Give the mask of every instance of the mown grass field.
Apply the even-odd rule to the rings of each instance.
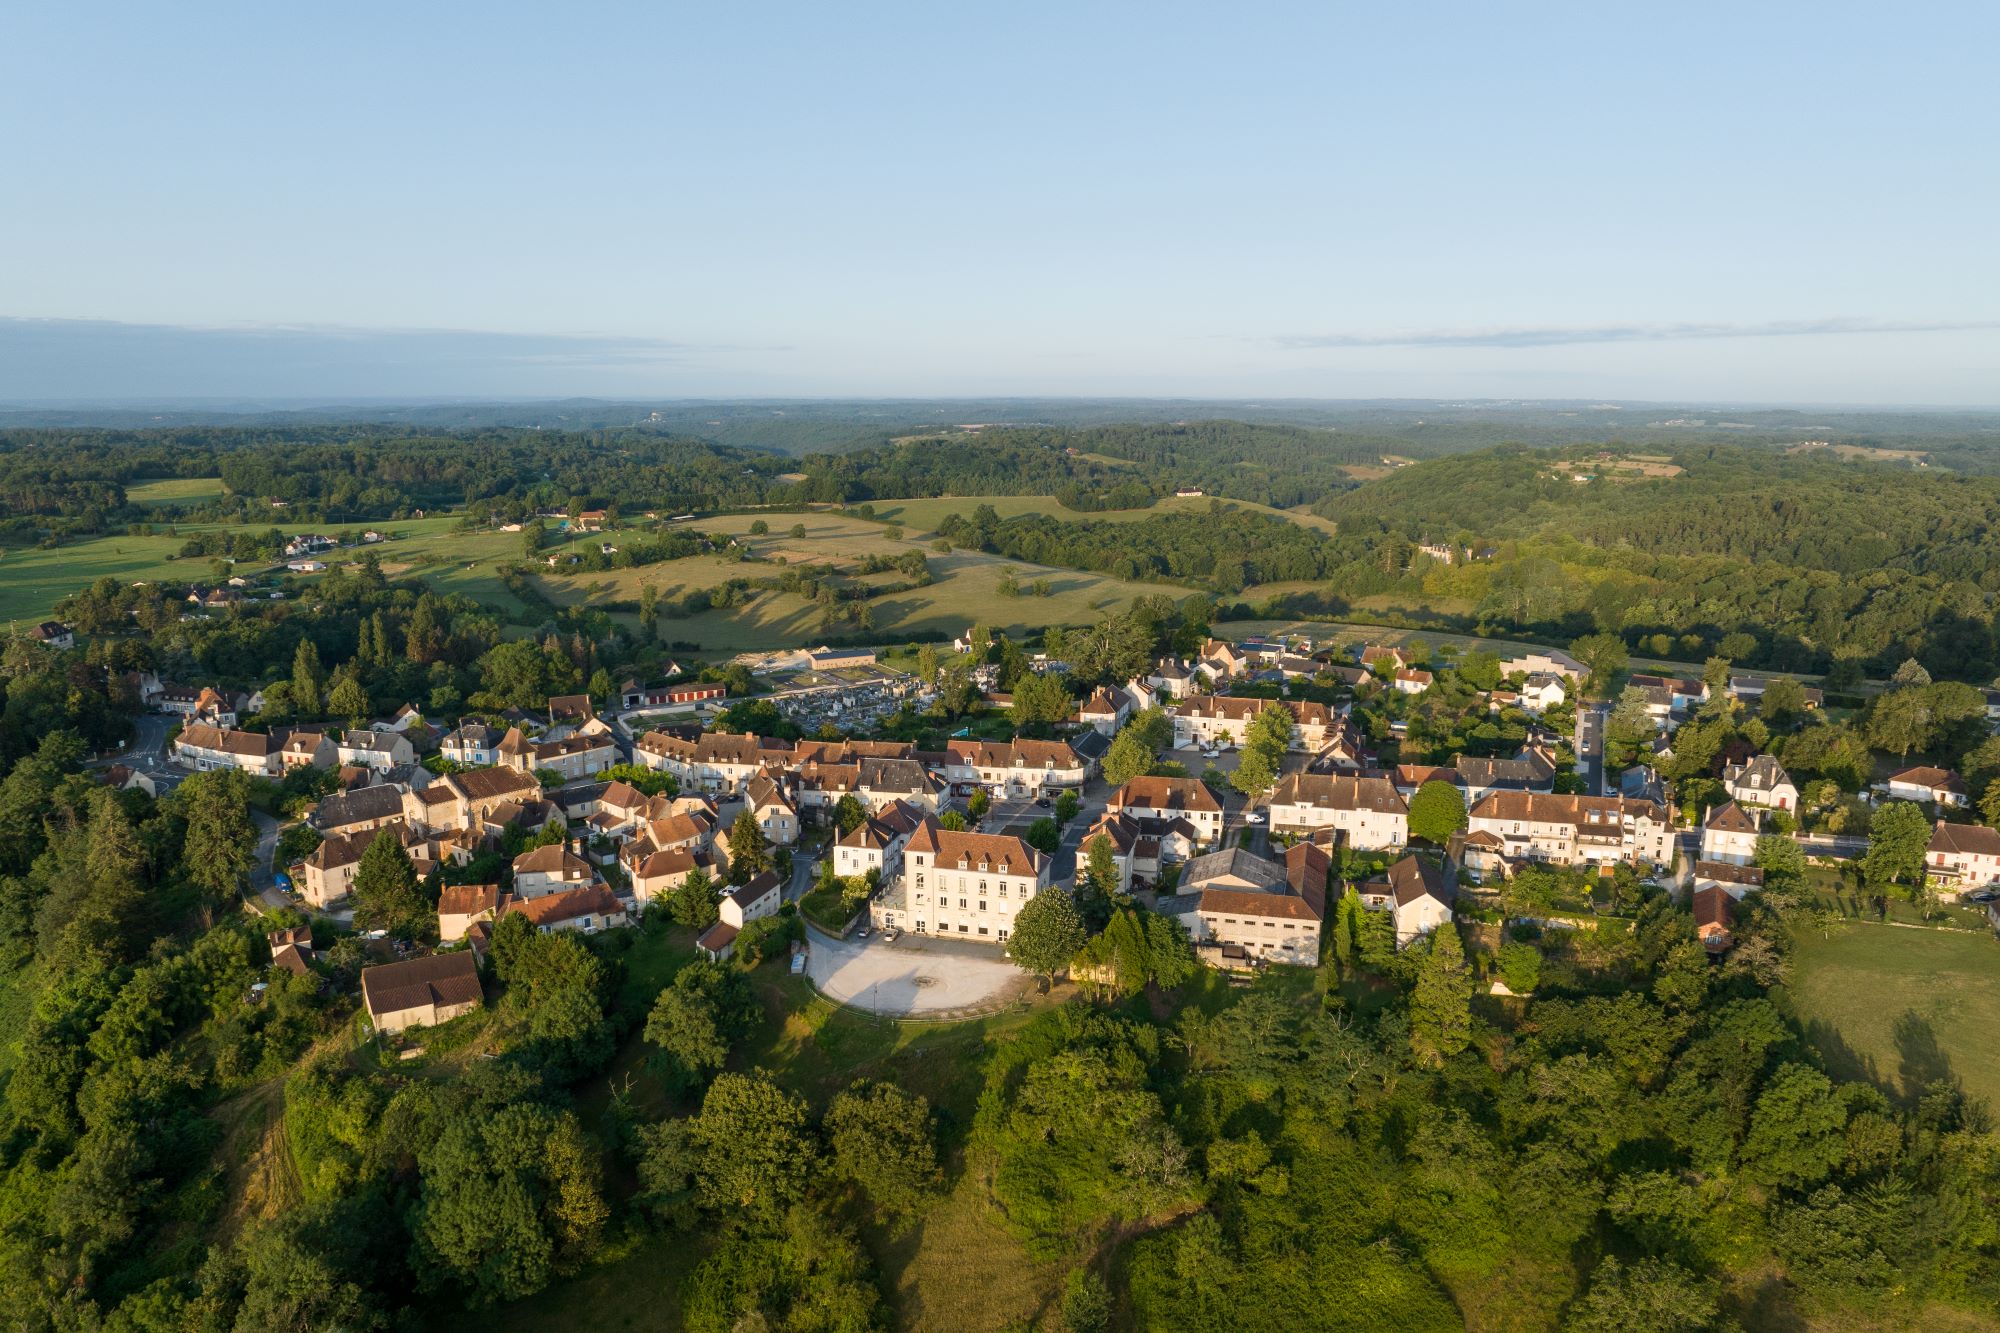
[[[183,538],[118,536],[98,538],[50,549],[36,547],[0,549],[0,620],[31,623],[46,618],[59,600],[108,575],[123,583],[164,579],[189,580],[209,577],[206,560],[175,561],[174,555],[184,543]]]
[[[127,498],[132,503],[154,507],[169,508],[187,507],[221,499],[228,493],[220,477],[155,479],[126,487]]]
[[[2000,1031],[2000,941],[1989,932],[1929,930],[1858,922],[1825,936],[1805,933],[1795,940],[1795,973],[1791,987],[1796,1009],[1834,1070],[1848,1077],[1872,1079],[1899,1093],[1944,1071],[1961,1078],[1967,1090],[2000,1107],[2000,1056],[1995,1053],[1994,1034]]]

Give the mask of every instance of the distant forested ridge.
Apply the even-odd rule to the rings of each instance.
[[[1183,486],[1257,503],[1299,505],[1351,484],[1342,461],[1372,454],[1318,430],[1207,422],[1149,427],[999,430],[897,441],[799,459],[648,430],[561,432],[495,429],[411,436],[354,424],[262,429],[192,426],[151,430],[19,429],[0,433],[0,518],[42,520],[40,527],[80,535],[157,516],[129,502],[126,488],[153,479],[220,477],[229,495],[180,514],[189,520],[267,520],[280,500],[294,520],[345,522],[389,519],[422,508],[468,507],[479,515],[520,516],[544,505],[618,506],[626,511],[703,509],[961,495],[1052,494],[1076,509],[1141,508]],[[38,525],[17,525],[16,541]]]
[[[1454,452],[1492,426],[1469,417],[1442,424],[1396,420],[1395,432],[1225,420],[947,428],[795,457],[644,427],[580,431],[485,427],[420,435],[360,422],[101,430],[43,426],[0,432],[0,544],[53,543],[174,523],[353,524],[449,510],[476,522],[522,521],[540,511],[603,507],[622,517],[917,498],[1048,495],[1078,514],[1126,510],[1122,523],[1029,516],[954,526],[951,540],[1013,558],[1183,584],[1241,600],[1221,608],[1226,615],[1364,617],[1561,642],[1583,632],[1612,631],[1649,655],[1697,659],[1730,638],[1734,660],[1755,667],[1879,676],[1914,655],[1936,676],[1986,681],[2000,665],[1992,617],[2000,570],[2000,478],[1925,465],[1929,448],[1974,466],[1990,462],[1978,420],[1951,418],[1943,440],[1900,434],[1865,459],[1824,446],[1796,453],[1767,442],[1739,445],[1503,447]],[[1337,524],[1337,535],[1265,515],[1130,516],[1177,491],[1314,513]],[[156,508],[132,501],[130,490],[150,480],[220,478],[223,492]],[[1450,564],[1424,556],[1421,545],[1460,548]]]

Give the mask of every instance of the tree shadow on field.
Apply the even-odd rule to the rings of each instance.
[[[1822,1019],[1813,1019],[1805,1024],[1804,1034],[1807,1044],[1817,1052],[1827,1070],[1838,1078],[1850,1081],[1864,1081],[1878,1086],[1887,1094],[1893,1096],[1896,1090],[1879,1071],[1874,1058],[1854,1049],[1834,1025]]]
[[[1940,1082],[1953,1083],[1957,1081],[1949,1055],[1944,1051],[1929,1020],[1912,1009],[1907,1010],[1894,1021],[1892,1031],[1898,1055],[1898,1076],[1904,1102],[1914,1106],[1930,1086]]]

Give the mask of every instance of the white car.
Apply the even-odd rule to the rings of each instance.
[[[1262,812],[1256,811],[1246,812],[1244,819],[1245,825],[1261,825],[1265,823],[1266,816]]]

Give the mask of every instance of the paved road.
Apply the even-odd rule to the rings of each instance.
[[[134,737],[124,749],[95,762],[93,766],[102,767],[123,763],[151,778],[159,795],[165,796],[188,775],[170,764],[166,751],[166,739],[169,732],[179,719],[163,714],[147,713],[134,717]]]
[[[1609,704],[1584,704],[1577,709],[1574,745],[1579,764],[1583,770],[1587,794],[1605,795],[1604,750],[1605,728],[1610,709]]]
[[[783,888],[782,901],[795,903],[810,890],[817,874],[818,860],[811,854],[800,848],[795,848],[791,881]]]
[[[250,894],[258,900],[266,910],[279,910],[293,905],[288,897],[275,886],[277,844],[284,825],[278,820],[255,809],[251,813],[259,831],[253,867],[250,873]]]
[[[1059,883],[1073,880],[1082,855],[1081,850],[1083,839],[1104,813],[1109,793],[1107,789],[1095,795],[1083,795],[1077,814],[1063,830],[1060,843],[1052,867],[1052,879]]]

